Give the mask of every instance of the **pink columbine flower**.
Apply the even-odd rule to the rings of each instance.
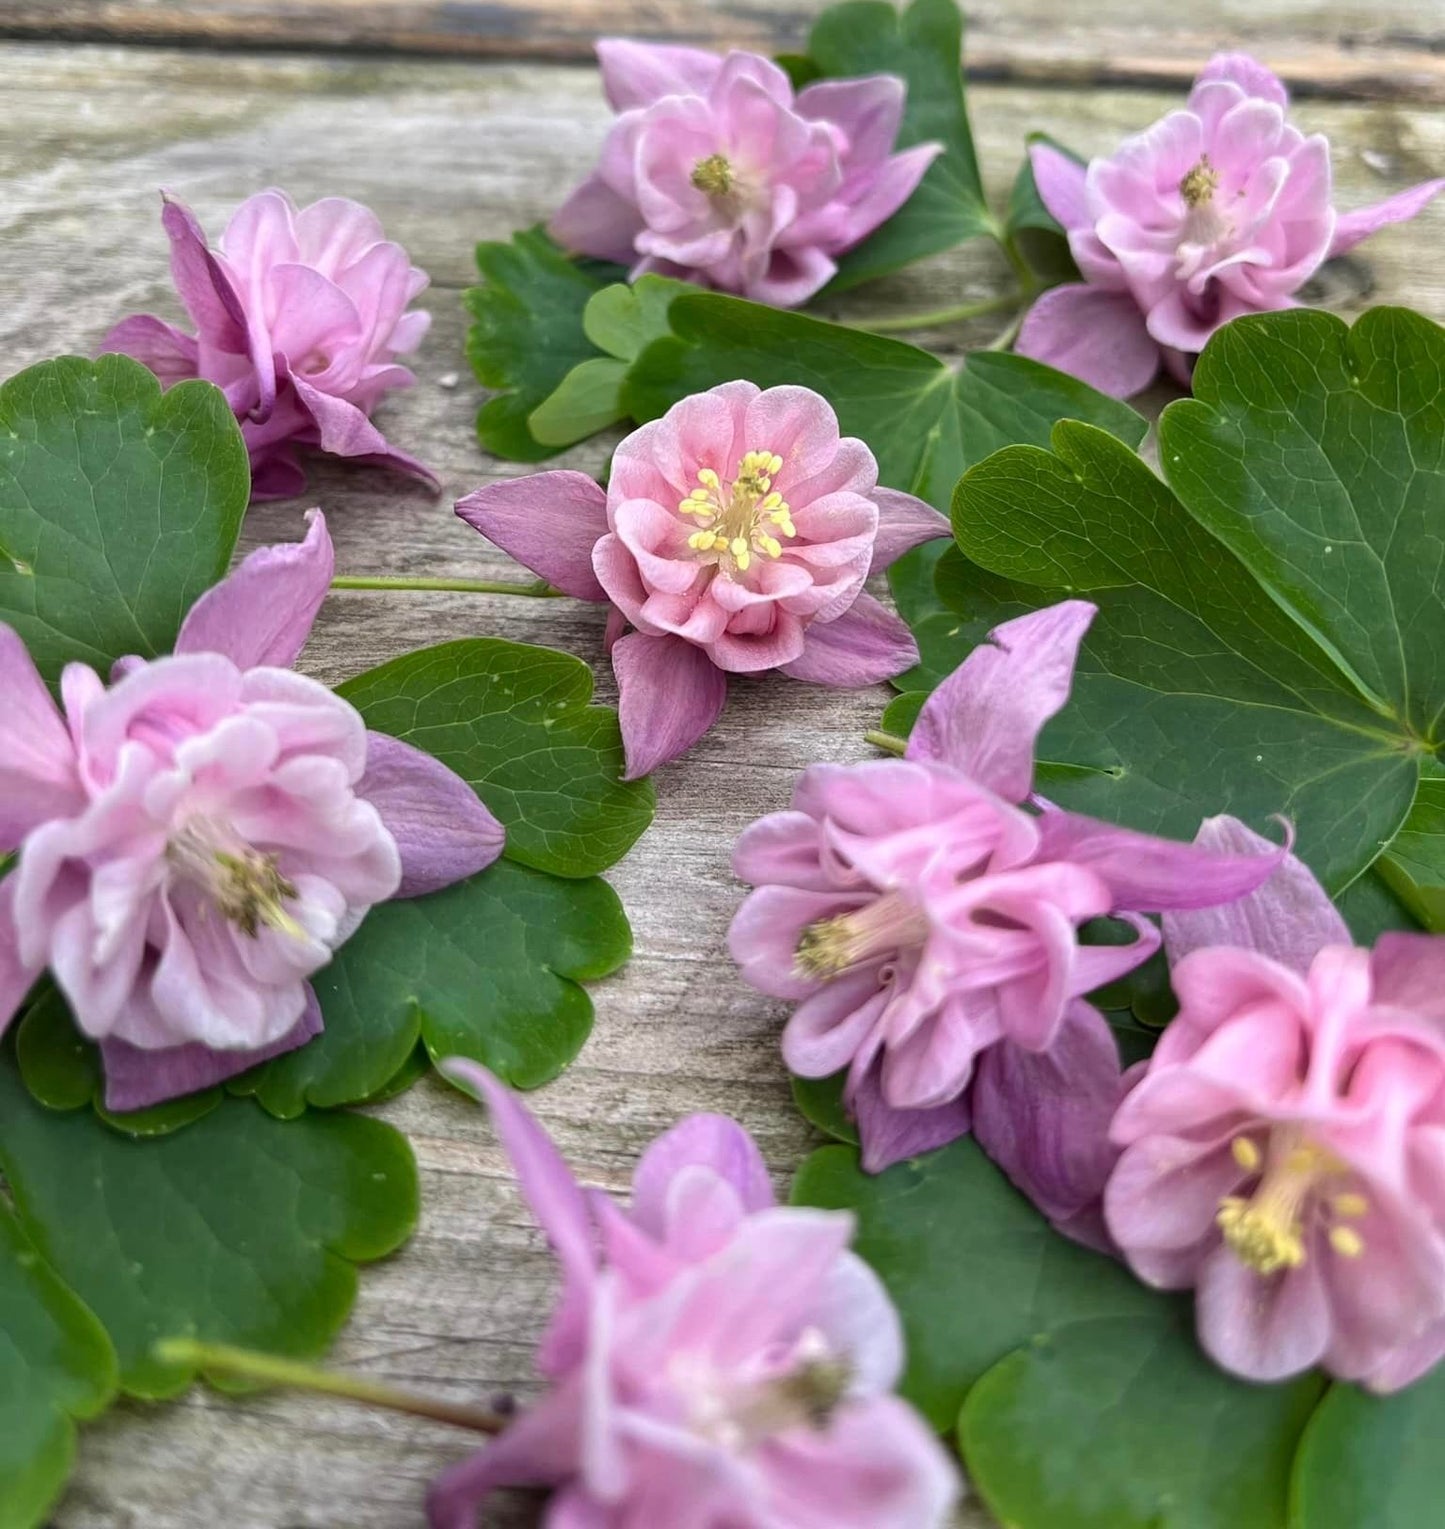
[[[149,367],[165,384],[198,377],[221,386],[242,427],[251,458],[253,498],[285,497],[302,491],[306,478],[295,451],[300,446],[396,468],[436,484],[428,469],[390,446],[369,417],[387,392],[412,385],[416,378],[396,357],[415,349],[429,328],[430,314],[406,309],[428,282],[399,245],[387,240],[374,213],[353,201],[328,197],[299,211],[284,193],[269,189],[249,198],[234,212],[214,252],[193,215],[179,201],[164,197],[162,222],[171,244],[172,279],[197,331],[191,335],[151,315],[133,315],[109,331],[98,351],[125,353]]]
[[[629,265],[633,277],[649,271],[679,277],[781,307],[799,306],[834,275],[837,257],[859,243],[907,201],[942,146],[930,142],[893,154],[902,116],[906,87],[892,75],[816,82],[796,95],[784,71],[763,57],[736,51],[724,57],[689,48],[604,38],[597,46],[607,98],[619,115],[605,142],[599,167],[571,196],[549,224],[551,235],[572,251]]]
[[[725,704],[728,674],[778,670],[795,679],[854,687],[893,677],[917,661],[917,647],[906,625],[863,589],[865,579],[923,541],[949,535],[948,521],[915,497],[878,486],[876,460],[862,440],[840,436],[836,415],[824,399],[804,387],[759,388],[738,380],[684,400],[622,441],[615,454],[606,491],[581,472],[555,471],[487,484],[456,504],[460,517],[565,593],[614,606],[609,638],[628,623],[634,630],[611,645],[629,779],[638,777],[689,749],[717,719]]]
[[[1244,54],[1220,54],[1198,76],[1185,107],[1124,143],[1112,157],[1093,160],[1086,168],[1044,143],[1033,146],[1030,155],[1039,192],[1050,213],[1063,226],[1084,282],[1052,289],[1034,303],[1016,345],[1021,353],[1072,373],[1107,393],[1124,398],[1150,385],[1162,362],[1187,386],[1193,358],[1217,329],[1240,315],[1295,306],[1297,292],[1327,258],[1343,253],[1383,226],[1414,217],[1445,185],[1445,179],[1432,180],[1354,212],[1338,213],[1333,204],[1328,143],[1321,134],[1306,136],[1287,121],[1287,89],[1272,72]]]
[[[798,780],[790,810],[765,817],[742,834],[733,856],[736,874],[755,887],[734,918],[729,944],[746,980],[762,992],[798,1003],[784,1032],[783,1056],[795,1074],[820,1078],[848,1068],[845,1100],[857,1119],[867,1169],[873,1171],[976,1129],[982,1143],[1057,1222],[1084,1234],[1112,1159],[1101,1145],[1119,1090],[1118,1056],[1106,1024],[1081,996],[1137,966],[1159,946],[1158,930],[1139,914],[1229,901],[1261,883],[1278,862],[1278,852],[1224,856],[1047,807],[1030,812],[1035,737],[1068,698],[1078,648],[1096,607],[1070,600],[999,626],[928,699],[902,759],[809,767]],[[1136,930],[1133,943],[1116,947],[1080,944],[1079,927],[1102,916],[1122,919]]]
[[[375,903],[438,889],[482,869],[501,852],[504,832],[468,785],[433,757],[366,728],[354,708],[320,684],[291,671],[329,587],[334,559],[324,521],[315,511],[303,543],[258,550],[193,606],[171,657],[120,660],[109,688],[83,663],[65,668],[58,709],[14,630],[0,626],[0,852],[19,852],[18,863],[0,884],[0,1030],[12,1019],[35,981],[48,966],[83,1032],[100,1042],[109,1108],[127,1111],[209,1085],[301,1044],[321,1029],[321,1015],[307,978],[327,963]]]
[[[1445,1354],[1445,938],[1387,933],[1371,951],[1356,948],[1326,894],[1302,864],[1290,856],[1271,881],[1230,909],[1167,916],[1164,928],[1181,1008],[1116,1115],[1112,1135],[1123,1152],[1104,1199],[1108,1227],[1137,1274],[1164,1289],[1194,1287],[1200,1343],[1220,1365],[1253,1380],[1276,1380],[1319,1364],[1336,1375],[1388,1392],[1414,1380]],[[1260,842],[1241,824],[1224,817],[1205,824],[1200,840],[1224,852],[1247,852]]]
[[[903,1367],[899,1318],[875,1275],[848,1248],[854,1224],[848,1214],[777,1206],[760,1154],[743,1129],[721,1116],[693,1115],[654,1142],[638,1164],[628,1212],[600,1192],[584,1193],[541,1128],[510,1092],[475,1063],[451,1062],[450,1076],[484,1096],[522,1186],[562,1265],[565,1287],[538,1361],[551,1386],[541,1401],[474,1456],[442,1474],[427,1501],[432,1529],[474,1529],[479,1507],[499,1487],[544,1486],[554,1489],[543,1519],[550,1529],[877,1529],[943,1529],[959,1492],[957,1475],[940,1444],[913,1410],[890,1393]]]

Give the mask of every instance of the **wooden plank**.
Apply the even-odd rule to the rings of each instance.
[[[164,185],[188,199],[212,229],[242,194],[274,181],[304,200],[333,191],[365,199],[434,278],[435,329],[419,359],[419,386],[387,404],[381,421],[394,440],[437,468],[446,492],[435,502],[403,479],[335,465],[320,467],[305,501],[260,507],[247,519],[246,546],[299,536],[305,504],[326,507],[343,571],[509,577],[516,568],[450,515],[450,500],[486,478],[518,470],[482,457],[471,430],[479,395],[463,363],[460,290],[471,278],[471,244],[541,218],[595,150],[608,118],[594,79],[573,69],[151,50],[0,45],[0,236],[7,259],[0,346],[8,370],[65,350],[86,351],[117,316],[146,307],[176,318],[154,191]],[[644,1142],[686,1111],[715,1108],[737,1116],[756,1134],[781,1186],[814,1138],[792,1110],[776,1044],[783,1011],[734,979],[722,948],[739,893],[727,868],[730,843],[750,819],[785,803],[795,772],[811,760],[860,758],[887,691],[842,692],[761,680],[737,684],[724,720],[688,759],[660,772],[658,822],[611,876],[634,923],[637,956],[624,972],[595,988],[597,1029],[577,1065],[533,1102],[586,1182],[621,1190]],[[124,1407],[82,1434],[79,1474],[54,1519],[56,1529],[339,1529],[420,1529],[425,1482],[471,1442],[439,1428],[328,1402],[273,1395],[232,1404],[199,1390],[174,1407]],[[419,1234],[402,1254],[364,1275],[356,1314],[335,1357],[376,1377],[464,1400],[531,1386],[531,1355],[553,1288],[551,1260],[517,1193],[482,1112],[429,1080],[379,1112],[411,1137],[421,1162],[424,1210]],[[347,593],[328,602],[303,666],[330,681],[420,644],[482,633],[550,644],[599,660],[600,613],[568,601]],[[1041,128],[1094,153],[1157,115],[1173,98],[1149,92],[1072,92],[985,84],[973,98],[981,150],[995,194],[1005,191],[1027,130]],[[1308,102],[1301,120],[1334,136],[1343,203],[1379,196],[1445,162],[1445,118],[1426,110]],[[1365,287],[1445,318],[1445,273],[1435,256],[1445,213],[1437,211],[1372,243],[1336,290],[1356,304]],[[852,296],[848,313],[921,308],[997,290],[1003,266],[981,245]],[[560,464],[596,470],[608,444],[593,441]],[[535,1525],[535,1504],[520,1500],[491,1525]],[[613,695],[605,664],[598,664],[600,696]],[[986,1516],[972,1509],[961,1523],[985,1529]]]
[[[1274,66],[1301,92],[1356,98],[1445,102],[1445,4],[1440,0],[1374,0],[1366,14],[1354,0],[1258,0],[1200,0],[1182,17],[1149,0],[1104,0],[1081,7],[1050,0],[981,0],[969,6],[968,66],[973,76],[992,79],[1079,84],[1179,85],[1187,82],[1207,55],[1221,47],[1248,47]],[[489,58],[575,60],[587,58],[597,35],[626,34],[768,51],[798,47],[823,0],[505,0],[6,0],[0,7],[0,36],[235,47],[344,49]]]

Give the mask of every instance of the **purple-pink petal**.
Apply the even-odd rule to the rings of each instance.
[[[1437,178],[1417,185],[1371,205],[1338,214],[1329,250],[1331,258],[1345,253],[1365,239],[1386,226],[1411,219],[1420,212],[1445,189],[1445,178]]]
[[[966,1094],[943,1105],[925,1109],[900,1109],[888,1104],[883,1095],[877,1065],[868,1068],[849,1089],[846,1099],[859,1131],[863,1171],[877,1175],[900,1161],[932,1151],[968,1134],[971,1124],[971,1110]]]
[[[631,1220],[643,1231],[660,1241],[667,1240],[673,1198],[680,1177],[699,1169],[732,1188],[741,1209],[748,1214],[774,1205],[777,1200],[763,1160],[752,1138],[731,1118],[713,1114],[693,1114],[651,1143],[637,1164],[632,1181]]]
[[[687,93],[705,95],[715,82],[723,62],[717,54],[686,46],[640,42],[624,38],[600,38],[595,47],[608,102],[618,113],[651,105],[662,97]]]
[[[33,966],[21,958],[19,937],[14,918],[14,877],[0,878],[0,1035],[4,1032],[19,1011],[31,989],[43,970],[43,966]]]
[[[165,387],[198,376],[198,348],[196,339],[153,315],[138,314],[123,320],[112,328],[96,348],[96,355],[117,353],[130,356],[152,371]]]
[[[329,590],[334,570],[334,552],[324,516],[316,510],[309,512],[307,534],[301,543],[269,546],[251,553],[230,575],[199,598],[186,617],[175,643],[175,653],[219,653],[243,669],[259,667],[291,668],[299,656]]]
[[[707,652],[676,636],[652,637],[635,631],[618,640],[611,651],[619,692],[619,718],[626,761],[625,780],[638,779],[687,751],[708,731],[720,715],[726,702],[727,684],[725,673],[713,663]]]
[[[1040,197],[1049,213],[1067,233],[1087,227],[1090,221],[1086,193],[1086,166],[1046,142],[1031,143],[1028,153],[1035,183]]]
[[[75,745],[61,715],[17,632],[0,622],[0,721],[0,855],[14,851],[28,832],[50,818],[67,814],[80,800]]]
[[[1054,287],[1035,300],[1024,320],[1015,347],[1017,353],[1076,377],[1109,396],[1126,399],[1146,389],[1156,377],[1161,363],[1160,345],[1151,335],[1136,301],[1130,294],[1079,284]]]
[[[505,830],[466,781],[432,755],[388,735],[368,732],[366,770],[356,786],[357,795],[376,807],[401,856],[402,878],[396,896],[406,898],[435,892],[484,870],[500,856],[505,846]]]
[[[552,471],[489,483],[456,502],[457,515],[547,582],[575,598],[599,602],[608,599],[592,566],[594,546],[608,531],[606,492],[588,475],[573,471]]]
[[[917,643],[906,623],[864,590],[844,614],[830,621],[812,623],[805,632],[802,655],[779,667],[790,678],[821,684],[844,687],[859,687],[892,679],[918,662]]]
[[[871,495],[878,508],[878,526],[869,573],[874,574],[886,569],[905,553],[926,542],[951,536],[951,527],[947,518],[915,496],[879,486]]]

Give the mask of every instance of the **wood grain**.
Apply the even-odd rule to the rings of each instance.
[[[968,6],[968,69],[975,78],[1077,84],[1183,85],[1212,51],[1221,46],[1249,47],[1303,92],[1343,97],[1445,102],[1445,4],[1440,0],[1374,0],[1367,10],[1351,0],[1199,0],[1182,16],[1152,0],[1104,0],[1084,6],[1049,0],[980,0]],[[596,36],[620,33],[769,51],[799,47],[824,0],[438,0],[2,0],[0,36],[226,47],[349,50],[505,59],[588,59]]]
[[[542,217],[595,149],[607,119],[594,78],[568,68],[19,44],[0,47],[0,239],[6,254],[0,340],[6,371],[64,350],[86,351],[119,315],[149,307],[176,319],[154,191],[164,185],[188,199],[212,229],[241,195],[274,181],[304,200],[333,191],[365,199],[434,278],[435,329],[420,358],[418,387],[387,405],[381,421],[394,440],[438,469],[446,492],[435,502],[399,477],[323,465],[305,501],[257,508],[246,524],[246,545],[299,536],[306,503],[326,507],[343,572],[511,575],[515,567],[450,515],[450,499],[490,476],[519,470],[483,458],[471,430],[480,394],[464,367],[459,289],[471,280],[471,245]],[[886,695],[759,681],[738,685],[724,720],[687,760],[660,772],[657,825],[611,876],[633,920],[637,956],[622,974],[596,986],[597,1029],[578,1063],[533,1104],[585,1181],[620,1190],[643,1143],[684,1112],[713,1108],[736,1115],[756,1134],[781,1186],[813,1138],[791,1108],[776,1045],[782,1012],[734,979],[723,952],[725,929],[740,894],[727,869],[731,841],[751,818],[785,803],[795,771],[812,760],[859,758]],[[199,1389],[174,1407],[125,1406],[83,1434],[78,1475],[54,1519],[61,1529],[420,1529],[425,1481],[470,1446],[467,1437],[331,1402],[272,1395],[232,1404]],[[421,1165],[424,1207],[420,1232],[403,1254],[364,1274],[357,1309],[335,1358],[383,1379],[464,1399],[529,1387],[531,1353],[553,1289],[550,1257],[516,1193],[483,1112],[429,1080],[379,1112],[411,1137]],[[424,643],[483,633],[550,644],[598,659],[600,617],[581,605],[487,597],[346,593],[328,602],[303,665],[329,681]],[[980,146],[996,194],[1009,183],[1027,130],[1042,128],[1091,153],[1165,109],[1167,95],[980,85],[973,95]],[[1341,144],[1338,177],[1345,206],[1382,195],[1445,162],[1445,119],[1407,106],[1311,102],[1300,117]],[[1337,290],[1355,303],[1365,288],[1445,318],[1445,274],[1436,258],[1445,212],[1374,240]],[[997,289],[1001,264],[983,248],[962,251],[850,298],[850,313],[924,308]],[[535,1524],[535,1504],[522,1499],[491,1517],[492,1526]],[[562,465],[597,469],[609,443],[594,441],[562,458]],[[973,1509],[961,1523],[983,1529],[987,1516]],[[937,335],[945,350],[968,335]],[[612,695],[604,664],[598,693]]]

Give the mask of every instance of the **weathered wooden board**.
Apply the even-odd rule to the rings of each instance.
[[[483,458],[471,430],[479,393],[463,362],[459,289],[471,280],[471,245],[541,218],[594,150],[607,118],[594,79],[571,68],[17,44],[0,47],[0,291],[0,366],[6,372],[63,350],[85,351],[117,316],[151,306],[175,318],[155,193],[163,185],[188,199],[211,228],[241,195],[273,181],[303,199],[336,192],[366,199],[434,279],[435,329],[419,360],[419,387],[387,405],[381,421],[393,439],[437,468],[446,492],[435,502],[401,478],[332,466],[318,470],[307,501],[259,508],[247,522],[247,545],[299,535],[307,502],[327,508],[343,572],[507,576],[516,569],[450,515],[450,500],[490,475],[518,470]],[[533,1103],[586,1181],[620,1189],[642,1144],[681,1114],[701,1108],[732,1112],[756,1133],[782,1184],[811,1141],[791,1107],[776,1044],[781,1012],[733,979],[722,943],[739,891],[728,872],[729,845],[749,819],[785,803],[795,771],[810,760],[860,758],[886,692],[843,693],[761,680],[738,686],[723,723],[688,759],[660,772],[658,823],[612,877],[632,917],[638,953],[627,971],[596,988],[597,1030],[577,1065]],[[432,1426],[285,1395],[228,1404],[200,1390],[172,1408],[125,1407],[83,1435],[79,1473],[54,1522],[62,1529],[419,1529],[424,1482],[470,1440]],[[420,1234],[402,1255],[364,1275],[357,1311],[336,1358],[392,1382],[465,1398],[528,1386],[531,1352],[552,1292],[550,1260],[516,1193],[481,1110],[428,1081],[380,1112],[411,1136],[422,1167],[424,1208]],[[329,601],[304,664],[330,681],[422,643],[481,633],[557,645],[596,659],[601,635],[598,612],[565,601],[348,593]],[[1048,90],[984,84],[973,93],[980,146],[996,192],[1009,183],[1026,130],[1043,127],[1089,153],[1156,116],[1173,97],[1149,92]],[[1308,102],[1300,117],[1335,137],[1344,204],[1379,196],[1445,163],[1445,118],[1409,107]],[[1379,238],[1350,272],[1355,284],[1445,319],[1445,274],[1436,258],[1445,212]],[[925,307],[998,289],[1002,264],[984,250],[965,251],[851,298],[851,313]],[[590,443],[563,463],[596,469],[606,443]],[[533,1524],[536,1511],[523,1502],[493,1524]]]
[[[1322,94],[1438,102],[1445,99],[1445,5],[1439,0],[1303,0],[1201,0],[1182,15],[1154,0],[1101,0],[1086,6],[1051,0],[977,0],[969,6],[968,67],[978,76],[1003,79],[1156,85],[1187,81],[1200,59],[1218,46],[1249,46],[1301,88]],[[825,0],[488,0],[2,0],[0,35],[252,47],[347,49],[520,59],[577,59],[589,56],[594,38],[611,34],[665,37],[712,47],[739,46],[772,50],[798,46]]]

